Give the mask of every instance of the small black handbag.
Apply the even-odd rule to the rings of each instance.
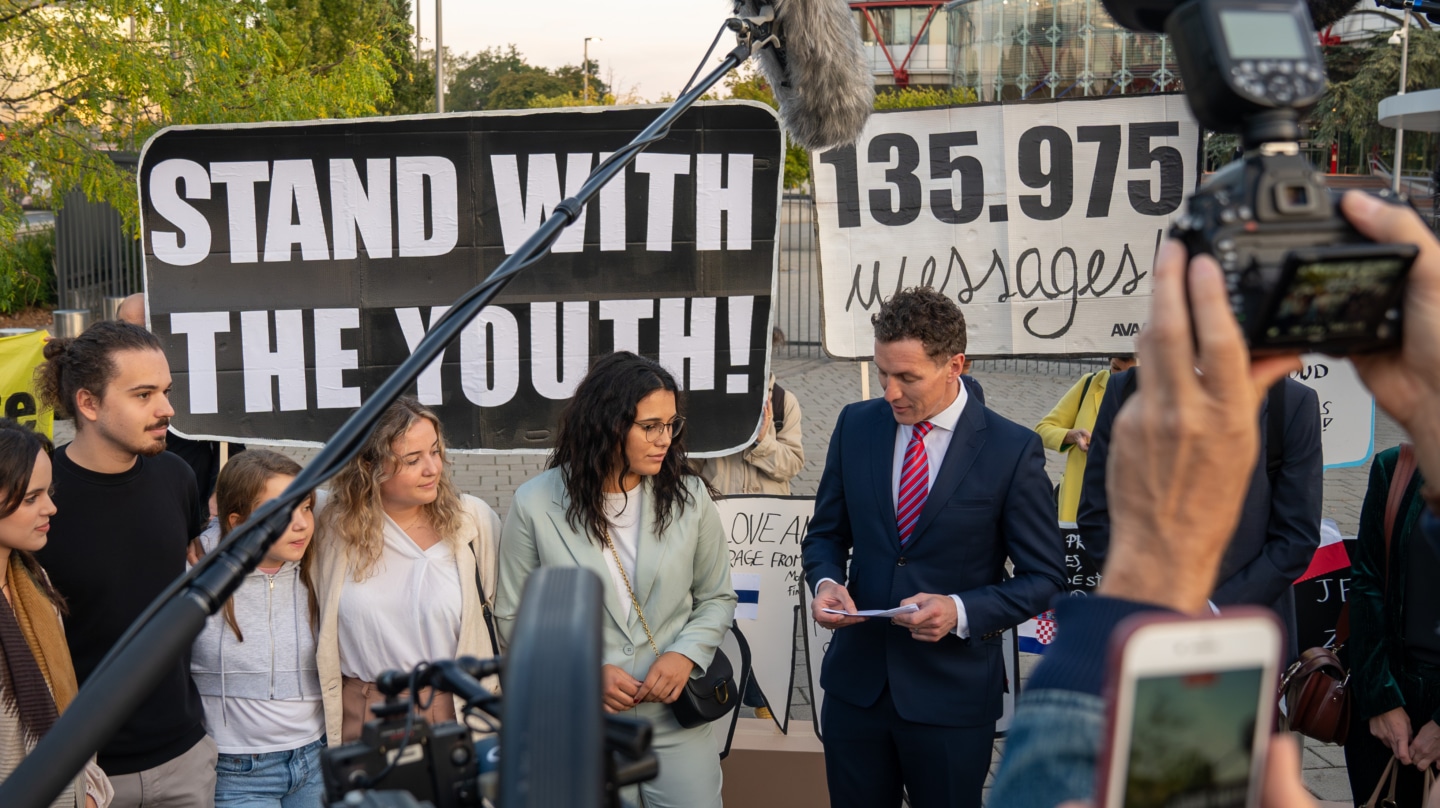
[[[717,647],[710,666],[697,678],[691,678],[670,706],[679,724],[685,728],[693,728],[719,719],[735,707],[739,700],[733,669],[728,657]],[[659,652],[650,629],[607,530],[604,535],[605,544],[611,551],[653,652],[659,657]]]

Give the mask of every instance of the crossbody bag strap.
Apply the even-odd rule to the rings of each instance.
[[[639,618],[652,650],[658,658],[660,654],[644,614],[637,599],[609,532],[608,527],[603,530],[604,543],[611,552],[626,588],[633,606]]]
[[[488,597],[482,579],[480,557],[472,541],[470,545],[475,562],[475,581],[482,612],[482,617],[490,642],[492,653],[499,654],[500,650],[498,642],[498,635],[490,601]]]

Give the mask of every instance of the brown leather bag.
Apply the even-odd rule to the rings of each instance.
[[[1334,647],[1308,648],[1286,672],[1280,683],[1279,694],[1282,703],[1283,727],[1323,742],[1345,744],[1351,720],[1351,695],[1349,689],[1349,676],[1337,654],[1349,638],[1349,603],[1342,608],[1337,624]],[[1402,442],[1394,476],[1389,487],[1384,524],[1386,588],[1388,588],[1390,550],[1396,520],[1416,467],[1416,459],[1411,445]]]

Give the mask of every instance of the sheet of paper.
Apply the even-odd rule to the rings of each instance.
[[[873,618],[886,618],[919,611],[919,606],[914,603],[887,610],[862,610],[854,612],[846,612],[842,610],[821,609],[826,613],[852,617]]]

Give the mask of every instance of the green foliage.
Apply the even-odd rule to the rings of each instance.
[[[1378,102],[1398,91],[1401,47],[1388,45],[1388,32],[1358,46],[1327,48],[1327,69],[1330,74],[1329,89],[1311,116],[1311,141],[1326,146],[1343,136],[1361,144],[1381,144],[1393,142],[1393,130],[1379,126],[1377,119]],[[1406,81],[1407,92],[1440,86],[1440,31],[1411,28]]]
[[[514,44],[503,47],[493,47],[460,59],[447,88],[447,110],[465,111],[532,108],[538,106],[565,106],[570,104],[545,103],[543,99],[560,99],[573,94],[579,100],[584,94],[584,74],[580,66],[568,65],[552,70],[529,64]],[[590,60],[589,97],[593,105],[610,94],[609,86],[598,78],[599,63]]]
[[[21,236],[0,244],[0,314],[10,314],[54,301],[56,285],[54,266],[55,237],[53,228],[46,228],[41,231]]]
[[[875,109],[879,110],[924,108],[929,107],[959,105],[976,103],[978,99],[974,89],[966,87],[942,88],[932,87],[905,87],[905,88],[877,91],[875,99]]]
[[[529,109],[595,106],[616,106],[616,99],[614,95],[608,93],[598,99],[593,91],[588,101],[574,92],[556,96],[535,96],[529,100]]]
[[[134,178],[107,158],[109,149],[135,150],[162,127],[175,125],[371,116],[390,100],[395,72],[386,57],[398,40],[393,3],[370,0],[143,0],[0,0],[0,180],[0,237],[19,224],[21,196],[58,208],[64,191],[79,188],[90,199],[112,203],[132,229],[139,217]]]

